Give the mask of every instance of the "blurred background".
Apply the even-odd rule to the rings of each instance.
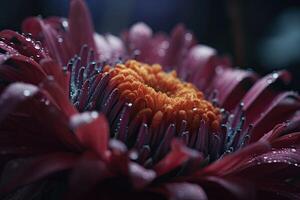
[[[296,0],[253,0],[249,1],[235,0],[86,0],[92,12],[94,22],[96,30],[101,33],[105,33],[110,32],[117,35],[123,30],[138,21],[143,21],[149,25],[156,31],[170,32],[175,25],[182,22],[186,27],[194,32],[199,42],[216,48],[220,54],[230,55],[235,65],[245,68],[252,68],[262,74],[267,73],[276,69],[287,69],[292,72],[294,78],[293,87],[300,91],[300,1]],[[69,0],[6,0],[1,2],[0,13],[0,29],[8,29],[19,30],[22,20],[27,17],[40,15],[44,17],[55,15],[67,17],[68,13]]]

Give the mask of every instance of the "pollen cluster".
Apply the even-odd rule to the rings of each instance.
[[[161,66],[157,64],[151,65],[145,64],[131,59],[124,64],[118,64],[113,68],[107,66],[104,70],[109,73],[111,77],[110,84],[119,89],[120,99],[124,100],[133,104],[133,111],[134,115],[145,115],[151,126],[155,127],[159,126],[162,122],[167,122],[179,124],[183,121],[187,121],[187,128],[191,129],[195,129],[199,126],[199,122],[202,120],[206,121],[212,129],[218,129],[220,122],[220,114],[219,109],[215,107],[208,101],[204,99],[203,93],[196,88],[193,84],[184,82],[179,79],[175,71],[167,73],[163,71]]]

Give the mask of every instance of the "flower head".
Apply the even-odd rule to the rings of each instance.
[[[285,90],[290,78],[286,71],[275,72],[262,78],[253,72],[232,67],[228,58],[219,57],[214,49],[197,43],[193,35],[180,25],[174,29],[170,37],[160,34],[154,34],[147,25],[139,22],[119,37],[94,33],[89,13],[82,0],[72,0],[69,19],[55,18],[43,19],[36,17],[25,20],[22,34],[7,30],[0,32],[0,93],[0,165],[2,173],[0,192],[7,199],[21,198],[26,199],[121,199],[222,199],[299,199],[300,149],[300,100],[297,93]]]

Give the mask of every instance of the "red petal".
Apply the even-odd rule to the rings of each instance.
[[[254,122],[259,116],[263,111],[265,107],[269,105],[269,102],[273,101],[276,96],[280,93],[280,91],[270,88],[280,81],[282,81],[286,83],[290,80],[290,78],[289,74],[285,71],[281,71],[281,72],[269,74],[258,81],[255,84],[247,93],[244,97],[242,101],[244,103],[244,107],[243,108],[245,112],[246,116],[246,124],[248,124]],[[255,112],[252,111],[255,110]]]
[[[196,157],[199,155],[196,151],[189,149],[185,146],[179,141],[175,139],[172,142],[171,147],[171,151],[160,161],[154,166],[154,170],[157,172],[158,176],[160,176],[167,173],[180,166],[190,158],[192,157]]]
[[[273,101],[269,102],[268,103],[264,108],[261,108],[261,114],[252,122],[254,126],[250,140],[250,142],[252,142],[256,141],[272,128],[274,126],[279,123],[284,122],[288,120],[291,120],[294,115],[300,108],[300,99],[297,93],[291,92],[284,92],[274,97]]]
[[[169,68],[170,69],[175,69],[175,70],[179,67],[180,67],[182,61],[185,55],[192,46],[194,45],[195,41],[192,34],[188,32],[182,24],[180,24],[175,27],[172,31],[170,39],[169,47],[166,51],[166,55],[164,61],[162,65]]]
[[[0,65],[0,74],[1,78],[7,81],[11,82],[15,82],[19,81],[24,82],[31,83],[36,85],[41,82],[41,81],[47,77],[47,75],[40,65],[35,62],[35,61],[21,55],[12,55],[7,58],[4,63]]]
[[[68,23],[66,20],[59,18],[52,18],[44,20],[40,18],[36,17],[26,19],[23,23],[22,30],[25,32],[31,33],[35,39],[40,40],[47,49],[52,58],[56,60],[61,66],[66,65],[70,58],[74,56],[75,52],[71,47],[72,45],[67,35],[67,30],[61,30],[64,25]]]
[[[237,178],[227,177],[222,177],[210,176],[204,178],[203,183],[201,180],[201,182],[208,193],[208,197],[213,199],[217,199],[222,198],[225,196],[229,199],[234,199],[245,200],[256,199],[255,196],[255,186],[249,182],[249,181]]]
[[[147,169],[144,168],[136,163],[132,162],[130,162],[129,165],[129,175],[131,179],[133,186],[138,189],[143,188],[149,184],[156,178],[156,174],[153,170]]]
[[[96,112],[87,112],[83,113],[72,116],[70,123],[70,126],[74,129],[79,140],[85,147],[94,151],[103,158],[106,158],[106,154],[108,145],[109,133],[109,128],[106,119],[103,115],[98,115],[98,113]]]
[[[69,129],[67,122],[67,116],[63,113],[62,113],[52,104],[51,99],[35,86],[22,83],[16,83],[7,87],[0,97],[0,108],[2,111],[0,115],[1,126],[0,130],[1,142],[1,149],[7,156],[30,154],[38,154],[51,151],[64,150],[78,151],[81,149],[76,139]]]
[[[88,9],[85,4],[83,0],[72,0],[71,3],[70,7],[69,20],[69,36],[74,46],[74,50],[79,53],[82,46],[84,45],[88,45],[88,47],[93,49],[96,50],[96,48],[93,36],[94,34],[94,30],[91,17]]]
[[[18,54],[19,52],[15,49],[7,44],[1,41],[0,42],[0,51],[1,49],[0,53],[3,54],[9,53],[10,54]]]
[[[234,109],[236,105],[239,105],[239,103],[248,90],[253,84],[255,81],[257,77],[256,76],[253,72],[243,70],[231,69],[224,69],[220,68],[217,72],[214,78],[212,88],[216,90],[217,90],[218,93],[217,98],[220,105],[228,110],[230,110]]]
[[[1,193],[5,193],[10,191],[20,186],[28,184],[49,176],[51,174],[71,168],[74,164],[77,158],[77,156],[71,153],[64,153],[56,153],[40,156],[42,157],[35,158],[27,163],[21,165],[14,173],[13,177],[1,188]]]
[[[143,23],[135,23],[130,29],[128,33],[128,40],[129,50],[133,51],[138,50],[139,52],[138,51],[137,59],[140,60],[144,61],[145,60],[147,55],[150,50],[149,49],[151,42],[152,35],[152,31],[150,27]]]
[[[90,195],[92,196],[91,191],[96,190],[97,183],[104,179],[112,176],[111,172],[109,170],[105,164],[105,163],[98,159],[96,155],[90,152],[88,152],[84,154],[76,164],[72,173],[71,172],[69,190],[67,195],[67,199],[71,199],[73,200],[78,199],[89,198],[89,194]]]
[[[248,160],[249,161],[258,155],[260,155],[270,150],[270,145],[266,143],[261,142],[257,142],[253,144],[246,147],[245,148],[225,157],[216,161],[197,173],[197,174],[202,175],[208,175],[210,174],[223,176],[234,172],[239,170],[241,168],[248,164]]]
[[[64,72],[60,65],[57,63],[50,59],[45,59],[41,60],[40,64],[47,74],[53,76],[56,81],[63,90],[66,96],[69,95],[69,72]]]
[[[294,148],[292,147],[296,148],[300,148],[300,132],[294,132],[296,133],[291,133],[280,137],[271,142],[272,146],[272,147],[277,148]]]
[[[21,54],[27,57],[29,57],[33,59],[37,62],[38,62],[42,59],[48,57],[44,50],[43,49],[40,45],[40,44],[34,41],[31,38],[27,37],[26,39],[26,37],[15,32],[10,30],[5,30],[0,32],[0,37],[4,38],[4,40],[3,41],[8,45],[15,49]]]

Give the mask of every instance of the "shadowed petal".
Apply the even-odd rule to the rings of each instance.
[[[69,36],[74,46],[75,53],[76,52],[80,52],[81,47],[84,45],[89,45],[87,46],[93,49],[96,50],[96,48],[93,36],[94,32],[94,30],[91,17],[89,12],[83,0],[72,0],[71,3],[70,7],[69,20]]]
[[[154,166],[154,168],[158,175],[160,176],[164,174],[169,172],[178,167],[188,160],[189,158],[198,156],[196,155],[199,153],[186,147],[179,141],[175,139],[172,142],[171,147],[171,151],[160,161]]]
[[[182,182],[184,183],[173,183],[165,184],[167,185],[163,188],[166,190],[166,196],[171,200],[206,200],[208,199],[206,194],[204,190],[198,185],[190,183]]]
[[[14,189],[23,185],[29,184],[56,172],[65,170],[71,168],[74,164],[77,158],[77,156],[72,153],[67,153],[61,152],[59,153],[55,153],[41,156],[33,159],[24,163],[15,170],[12,176],[9,181],[2,186],[0,192],[3,193],[9,192]]]
[[[86,148],[94,150],[97,154],[103,158],[105,158],[108,145],[109,131],[108,125],[106,120],[104,116],[100,114],[99,116],[97,112],[84,112],[86,113],[79,114],[72,116],[72,117],[70,121],[70,125],[73,130],[75,130],[77,136],[79,140]]]

